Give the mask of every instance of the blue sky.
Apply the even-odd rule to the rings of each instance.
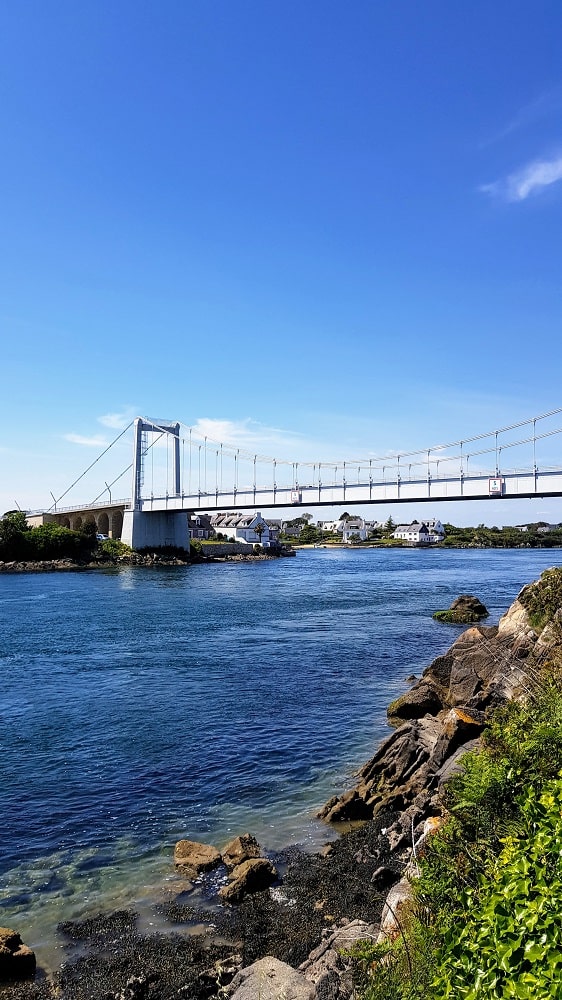
[[[1,428],[0,435],[0,509],[41,506],[60,493],[134,412],[200,425],[295,460],[391,453],[476,434],[561,405],[562,72],[559,55],[562,9],[558,2],[410,0],[270,4],[264,0],[166,0],[162,2],[35,0],[14,4],[3,1],[1,11],[0,105],[2,221],[0,229]],[[531,519],[562,520],[561,502],[438,506],[434,512],[461,523],[512,523]]]

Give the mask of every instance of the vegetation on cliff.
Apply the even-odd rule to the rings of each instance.
[[[496,1000],[539,1000],[562,995],[562,926],[559,916],[562,906],[562,599],[562,569],[552,569],[519,595],[536,629],[544,629],[538,651],[525,665],[525,700],[510,702],[496,711],[481,741],[480,751],[464,755],[462,771],[445,785],[446,824],[429,840],[419,861],[419,877],[414,880],[410,911],[401,917],[401,933],[394,945],[364,945],[354,953],[359,996],[364,1000]]]

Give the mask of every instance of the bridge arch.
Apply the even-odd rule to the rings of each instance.
[[[73,530],[78,531],[82,528],[83,521],[81,516],[80,515],[73,517],[72,521],[71,526]]]
[[[109,518],[107,512],[103,511],[98,514],[97,520],[97,528],[98,532],[104,534],[109,535]]]
[[[123,527],[123,512],[119,510],[113,512],[111,516],[110,527],[110,532],[109,530],[110,537],[117,539],[121,539]]]

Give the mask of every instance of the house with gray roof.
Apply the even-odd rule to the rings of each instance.
[[[260,544],[267,548],[272,541],[268,524],[259,511],[253,513],[237,512],[218,513],[211,516],[211,524],[216,534],[220,533],[239,542],[250,545]]]

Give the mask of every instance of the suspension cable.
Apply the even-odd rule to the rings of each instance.
[[[135,421],[131,421],[128,425],[98,456],[68,488],[61,494],[53,505],[49,508],[49,512],[54,509],[56,509],[56,506],[70,491],[100,460],[120,439],[131,427]],[[101,495],[103,495],[104,490]]]

